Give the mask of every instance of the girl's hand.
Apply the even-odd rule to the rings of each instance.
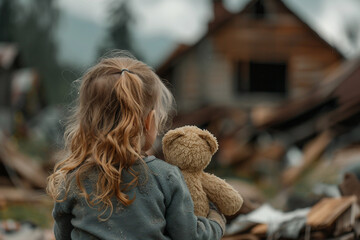
[[[209,219],[217,222],[220,226],[222,230],[224,236],[225,232],[226,219],[223,214],[219,212],[215,205],[211,202],[209,204],[210,208],[209,213],[207,217]]]

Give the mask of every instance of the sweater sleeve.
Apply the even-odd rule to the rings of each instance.
[[[164,188],[169,192],[164,194],[169,197],[165,201],[167,209],[166,210],[166,230],[171,239],[177,240],[178,239],[221,239],[223,234],[220,225],[216,221],[201,217],[194,216],[194,208],[190,193],[188,189],[179,168],[175,168],[170,173],[167,179],[167,184],[168,188]]]
[[[66,240],[71,239],[71,233],[73,229],[73,227],[71,223],[72,216],[68,200],[63,201],[65,202],[55,202],[54,208],[53,211],[53,217],[55,221],[54,224],[54,233],[56,240]]]

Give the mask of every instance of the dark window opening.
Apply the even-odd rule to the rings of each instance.
[[[246,62],[240,62],[237,64],[236,81],[236,88],[238,92],[263,93],[270,93],[277,94],[286,95],[287,91],[287,83],[286,79],[287,71],[287,65],[284,63],[276,63],[254,62],[244,63]]]
[[[236,70],[237,85],[236,85],[238,93],[239,92],[244,92],[248,91],[248,64],[247,64],[243,62],[239,62],[237,65]]]
[[[286,94],[286,64],[282,63],[260,63],[250,62],[249,69],[249,92],[262,92],[279,93]]]

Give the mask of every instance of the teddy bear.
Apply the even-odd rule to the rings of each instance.
[[[220,211],[225,215],[230,216],[235,214],[242,206],[243,200],[239,193],[232,187],[223,180],[212,174],[207,173],[203,171],[210,162],[213,155],[218,149],[218,144],[216,139],[209,131],[201,129],[195,126],[184,126],[169,131],[163,136],[162,144],[165,161],[178,167],[182,173],[191,195],[194,205],[194,211],[197,216],[207,217],[209,212],[209,201],[215,204]]]

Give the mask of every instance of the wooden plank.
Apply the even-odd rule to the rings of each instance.
[[[356,203],[352,203],[352,205],[342,214],[340,216],[336,221],[335,226],[334,235],[337,236],[338,236],[344,233],[349,232],[352,230],[355,224],[355,217],[359,212],[359,210]]]
[[[349,197],[333,198],[324,198],[314,206],[312,208],[308,214],[306,224],[310,226],[314,229],[321,229],[328,228],[335,222],[338,217],[351,207],[351,205],[357,201],[357,199],[354,195]]]
[[[32,190],[28,190],[20,189],[13,187],[0,187],[0,206],[4,206],[8,204],[9,203],[31,203],[36,202],[49,201],[50,199],[45,193]]]
[[[358,200],[358,204],[360,204],[360,182],[356,175],[354,173],[348,172],[347,172],[344,176],[343,182],[339,185],[339,188],[343,196],[351,196],[353,195],[357,196]]]
[[[305,170],[315,161],[317,160],[331,141],[333,136],[333,134],[329,131],[325,131],[318,136],[307,144],[304,149],[304,154],[302,162],[300,166],[297,166],[287,169],[283,172],[282,179],[283,183],[288,186],[293,184],[300,176],[303,172]]]
[[[343,235],[336,238],[328,239],[331,240],[353,240],[355,239],[355,235],[352,231],[351,233],[348,233]]]
[[[252,228],[251,233],[255,235],[262,236],[266,235],[268,228],[267,224],[260,224],[256,225],[256,226]]]
[[[16,146],[12,142],[4,138],[0,139],[0,160],[8,167],[12,169],[27,181],[36,187],[44,188],[46,184],[46,180],[47,176],[45,172],[38,163],[29,157],[24,155],[25,154],[20,153]]]
[[[256,236],[252,234],[237,234],[239,235],[229,236],[225,236],[221,239],[224,240],[259,240],[259,237]]]

